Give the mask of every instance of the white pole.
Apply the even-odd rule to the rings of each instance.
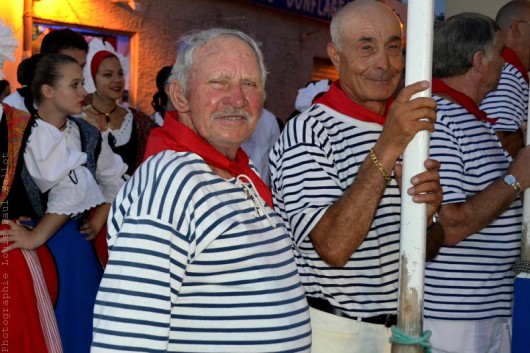
[[[530,262],[530,189],[526,189],[524,192],[523,205],[523,221],[522,226],[521,249],[521,260],[526,262]],[[527,125],[526,146],[530,145],[530,95],[529,93],[528,102],[528,110]]]
[[[423,131],[416,135],[406,148],[403,157],[403,175],[402,188],[401,217],[400,260],[398,314],[398,327],[407,335],[417,337],[422,336],[423,329],[423,308],[424,288],[426,223],[426,205],[414,203],[409,195],[405,191],[411,186],[410,179],[415,175],[425,170],[424,163],[429,154],[429,132]],[[431,82],[432,70],[432,50],[434,11],[433,0],[408,0],[405,85],[424,80]],[[422,353],[424,348],[414,345],[405,345],[393,344],[392,353]],[[431,88],[412,97],[431,97]]]

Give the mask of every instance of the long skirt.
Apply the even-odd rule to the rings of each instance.
[[[55,311],[64,352],[69,353],[89,353],[92,337],[92,330],[93,310],[97,292],[103,272],[102,267],[91,242],[86,240],[86,236],[80,233],[78,229],[78,222],[72,220],[65,224],[53,237],[48,240],[47,244],[55,260],[58,271],[59,292]]]
[[[34,251],[16,249],[9,252],[0,254],[0,307],[2,327],[0,331],[0,351],[15,353],[62,353],[61,342],[53,309],[53,304],[57,297],[57,275],[54,261],[47,247],[42,246]],[[8,225],[0,225],[0,229],[7,229]]]

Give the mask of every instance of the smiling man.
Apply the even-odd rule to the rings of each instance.
[[[435,104],[432,98],[410,99],[413,94],[426,89],[429,83],[419,82],[404,88],[392,103],[392,99],[404,67],[401,26],[398,17],[390,8],[378,1],[356,0],[337,12],[331,23],[332,42],[328,46],[328,53],[339,73],[340,80],[333,83],[329,91],[312,106],[288,123],[270,156],[274,206],[290,227],[295,247],[295,256],[309,302],[313,334],[313,353],[342,353],[390,352],[390,326],[395,323],[397,304],[400,216],[399,167],[393,172],[400,155],[416,133],[421,130],[434,131]],[[441,226],[432,223],[432,216],[441,203],[442,196],[438,173],[439,163],[428,159],[425,163],[427,171],[412,178],[413,187],[406,191],[416,202],[428,204],[429,245],[432,257],[443,238]]]
[[[280,217],[273,211],[270,191],[251,167],[247,156],[239,145],[251,135],[258,121],[263,104],[266,73],[261,52],[256,43],[242,32],[223,29],[211,29],[182,38],[170,79],[170,97],[176,111],[166,112],[164,125],[151,133],[146,153],[151,156],[138,169],[119,194],[112,208],[109,223],[109,239],[110,257],[98,295],[94,318],[94,340],[92,352],[128,352],[135,351],[182,352],[309,352],[311,339],[308,308],[294,260],[289,235]]]

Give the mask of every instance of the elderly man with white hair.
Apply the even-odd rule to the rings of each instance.
[[[98,295],[94,316],[94,337],[92,352],[120,352],[143,351],[178,352],[310,352],[311,339],[308,306],[293,257],[292,246],[286,227],[272,208],[272,199],[269,189],[249,163],[248,157],[241,147],[242,142],[253,133],[262,110],[266,73],[261,52],[255,41],[240,31],[224,29],[212,29],[185,36],[180,42],[178,56],[170,77],[170,97],[176,111],[167,112],[163,126],[152,131],[146,153],[149,157],[138,169],[119,194],[113,205],[108,223],[110,255]]]

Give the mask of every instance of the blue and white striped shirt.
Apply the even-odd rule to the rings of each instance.
[[[140,166],[118,195],[113,205],[108,221],[110,256],[97,298],[94,316],[94,336],[92,352],[309,352],[311,339],[308,306],[293,257],[292,244],[281,219],[268,206],[264,207],[270,219],[255,209],[254,205],[234,179],[226,180],[217,176],[200,157],[192,153],[165,151],[154,156]]]
[[[505,63],[502,72],[499,84],[496,90],[489,93],[481,104],[480,108],[486,112],[489,117],[498,118],[497,122],[492,127],[497,131],[517,131],[523,122],[527,120],[528,108],[528,98],[529,86],[520,71],[515,67],[509,63]]]
[[[330,206],[339,199],[354,180],[361,165],[379,137],[383,127],[375,123],[367,123],[339,113],[325,106],[317,104],[288,123],[270,155],[273,194],[275,208],[289,226],[295,245],[295,256],[304,287],[308,296],[325,298],[332,304],[354,317],[367,317],[387,313],[396,313],[397,305],[400,213],[400,194],[394,178],[386,189],[369,232],[359,248],[354,253],[343,268],[331,267],[320,258],[309,237],[310,232]]]
[[[521,201],[518,197],[496,220],[480,231],[468,237],[453,247],[443,246],[434,261],[428,264],[426,269],[424,314],[426,318],[441,319],[474,320],[498,317],[510,317],[514,275],[511,269],[520,254],[521,221],[522,209]],[[431,136],[431,157],[441,162],[440,178],[444,194],[443,204],[466,202],[467,199],[480,192],[490,184],[504,175],[511,161],[511,157],[504,151],[491,126],[487,123],[479,120],[459,105],[434,95],[437,105],[437,118],[435,131]]]

